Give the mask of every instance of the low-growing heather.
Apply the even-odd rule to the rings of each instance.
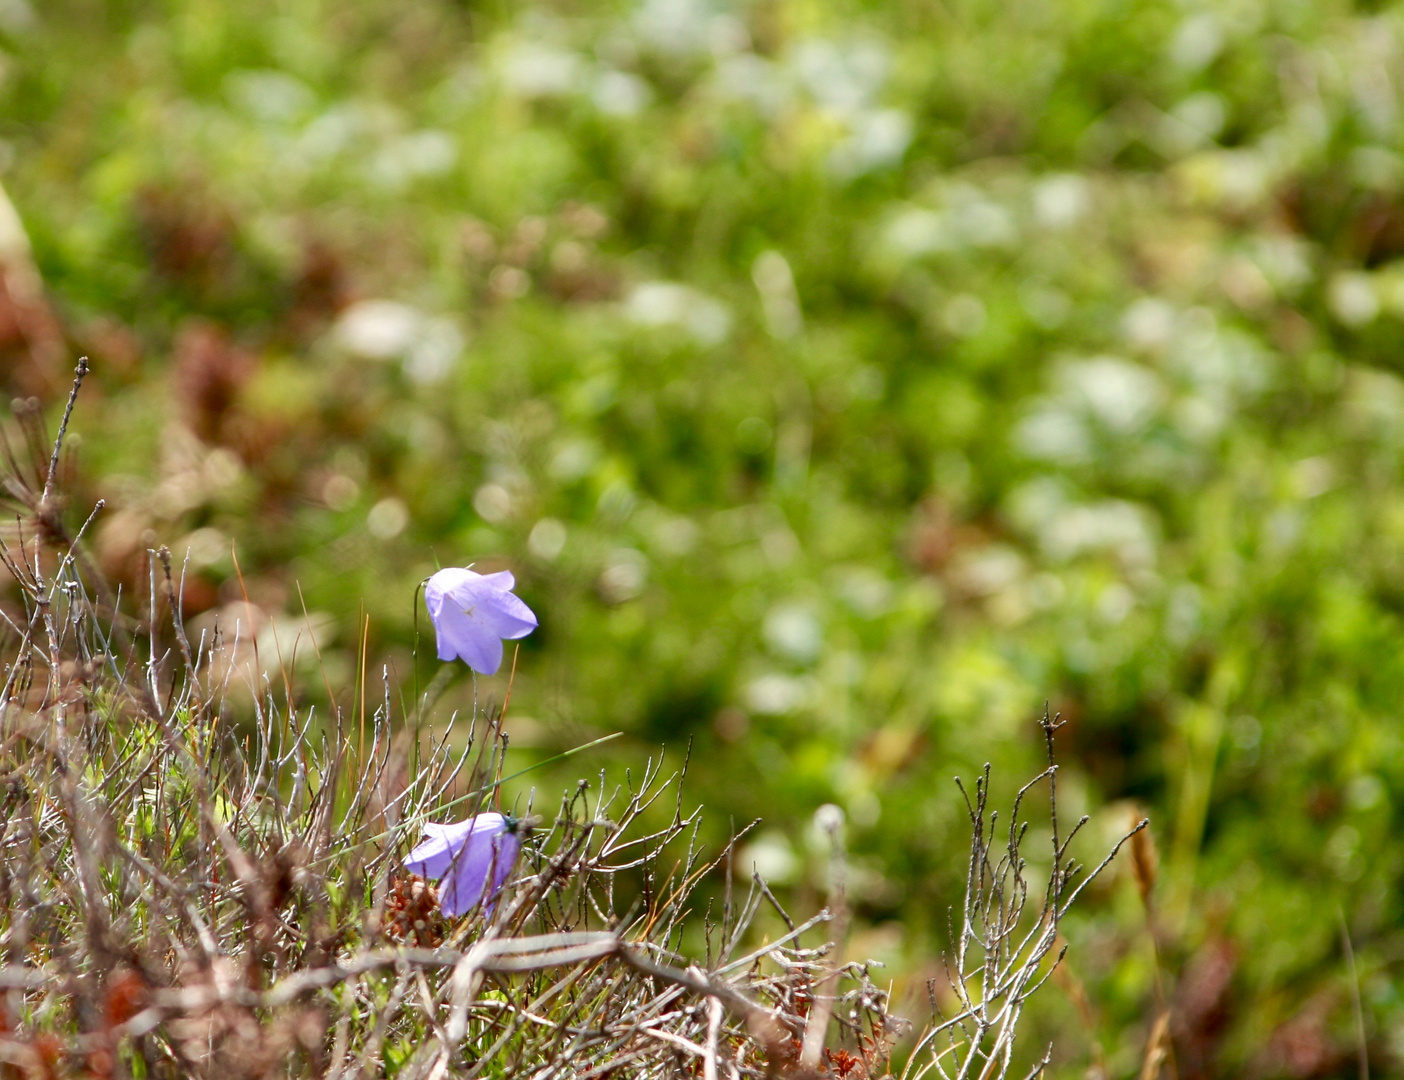
[[[391,672],[360,680],[350,698],[328,685],[329,710],[307,705],[283,656],[316,641],[281,642],[267,663],[241,663],[243,626],[219,624],[191,639],[180,607],[182,565],[164,548],[152,552],[145,595],[118,597],[95,574],[82,550],[88,524],[70,533],[59,490],[63,432],[35,464],[11,452],[6,487],[16,510],[0,553],[24,600],[7,618],[0,722],[0,1075],[22,1077],[432,1077],[879,1076],[1005,1077],[1015,1067],[1038,1076],[1050,1058],[1016,1054],[1015,1037],[1025,1001],[1056,972],[1064,950],[1058,925],[1090,875],[1074,864],[1059,828],[1052,749],[1057,720],[1043,718],[1050,766],[1019,792],[1006,830],[991,807],[988,767],[966,800],[973,833],[963,909],[954,913],[945,977],[928,986],[932,1015],[917,1027],[894,1014],[872,964],[846,957],[846,871],[840,810],[822,817],[833,845],[828,906],[797,923],[759,876],[738,865],[735,841],[710,855],[697,842],[701,809],[685,807],[682,774],[655,758],[620,781],[581,782],[552,806],[504,805],[510,729],[506,701],[429,728],[436,691],[402,704]],[[1048,787],[1052,846],[1029,869],[1020,800],[1039,784]],[[449,903],[450,862],[480,834],[472,893]]]

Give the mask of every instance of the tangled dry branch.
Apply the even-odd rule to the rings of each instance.
[[[83,528],[66,532],[59,480],[67,412],[51,454],[32,464],[7,448],[14,525],[0,536],[0,556],[16,584],[18,603],[0,611],[6,627],[0,746],[0,1075],[122,1077],[538,1077],[866,1077],[881,1072],[903,1028],[865,964],[839,962],[827,910],[797,925],[758,877],[733,901],[730,847],[707,859],[698,841],[698,811],[683,812],[680,769],[667,774],[660,758],[620,785],[580,783],[550,815],[527,815],[535,830],[508,890],[464,919],[444,919],[429,884],[398,869],[425,820],[484,809],[500,790],[506,746],[500,715],[453,716],[431,738],[432,692],[397,715],[388,671],[379,705],[307,704],[282,658],[295,641],[247,664],[249,628],[236,622],[187,637],[180,574],[166,550],[153,551],[142,610],[128,614],[83,558]],[[949,979],[958,1008],[915,1045],[906,1076],[1004,1077],[1023,1005],[1049,975],[1060,919],[1081,889],[1056,826],[1056,769],[1046,770],[1054,818],[1052,877],[1030,927],[1017,802],[1005,848],[996,853],[987,774],[976,785],[969,881]],[[726,899],[698,925],[692,909],[697,888],[725,873]],[[769,909],[788,931],[758,944],[757,919]],[[701,961],[682,955],[685,933],[706,951]]]

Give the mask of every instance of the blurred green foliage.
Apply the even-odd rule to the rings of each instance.
[[[109,574],[134,585],[149,543],[191,548],[190,613],[242,600],[231,541],[251,600],[272,619],[330,614],[325,666],[349,679],[365,614],[372,644],[410,682],[415,584],[437,565],[511,566],[543,626],[523,647],[511,703],[520,744],[553,748],[619,729],[643,748],[693,742],[693,786],[715,825],[765,818],[748,856],[803,894],[814,889],[806,822],[824,801],[847,809],[863,950],[881,952],[920,1004],[963,873],[963,810],[948,778],[991,759],[1008,783],[1037,765],[1036,717],[1046,700],[1065,717],[1063,788],[1100,843],[1144,807],[1162,850],[1156,924],[1180,1076],[1354,1076],[1355,1037],[1341,919],[1354,942],[1370,1049],[1381,1071],[1404,1061],[1401,620],[1404,609],[1404,135],[1400,120],[1404,22],[1392,4],[1187,0],[533,3],[338,0],[0,0],[0,179],[24,222],[45,300],[10,273],[0,330],[10,391],[57,403],[78,349],[94,357],[94,388],[80,406],[78,496],[108,499],[93,545]],[[1058,1075],[1136,1075],[1156,1004],[1147,916],[1124,872],[1079,923],[1067,999],[1038,1021],[1057,1035]]]

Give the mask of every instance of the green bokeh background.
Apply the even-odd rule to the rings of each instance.
[[[513,569],[542,626],[521,648],[508,725],[523,762],[620,730],[607,751],[548,773],[539,786],[692,742],[691,798],[705,804],[713,838],[760,816],[747,854],[811,909],[823,899],[811,815],[828,801],[846,809],[858,921],[850,951],[884,958],[903,1006],[919,1012],[963,873],[963,808],[949,778],[992,761],[1004,787],[1038,768],[1043,703],[1062,713],[1064,814],[1091,813],[1087,858],[1145,810],[1161,852],[1157,934],[1181,1077],[1355,1076],[1356,1040],[1342,926],[1354,942],[1369,1051],[1378,1075],[1404,1069],[1402,902],[1404,463],[1404,21],[1393,4],[1289,0],[909,0],[493,4],[453,0],[0,0],[0,179],[24,229],[5,224],[0,353],[7,391],[58,408],[79,351],[95,370],[78,410],[74,505],[105,497],[91,547],[113,579],[135,587],[148,544],[192,550],[185,602],[194,621],[242,599],[230,545],[259,614],[293,634],[306,598],[334,687],[354,680],[359,625],[407,688],[439,666],[412,653],[415,585],[438,564]],[[1069,924],[1070,972],[1030,1022],[1030,1043],[1055,1038],[1056,1076],[1137,1076],[1156,998],[1150,930],[1124,867]],[[478,682],[479,699],[502,700],[506,675]],[[442,707],[472,698],[459,680]]]

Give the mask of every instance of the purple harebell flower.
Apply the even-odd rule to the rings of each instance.
[[[482,902],[490,908],[512,870],[521,848],[518,820],[491,811],[451,824],[425,823],[425,838],[405,858],[405,868],[426,878],[440,879],[439,906],[446,916],[455,917],[469,912]]]
[[[521,639],[538,626],[537,616],[511,591],[515,586],[514,576],[508,570],[482,576],[467,568],[447,568],[439,571],[429,578],[425,588],[426,604],[436,633],[438,658],[445,662],[459,657],[475,671],[487,675],[495,674],[503,660],[502,639]]]

